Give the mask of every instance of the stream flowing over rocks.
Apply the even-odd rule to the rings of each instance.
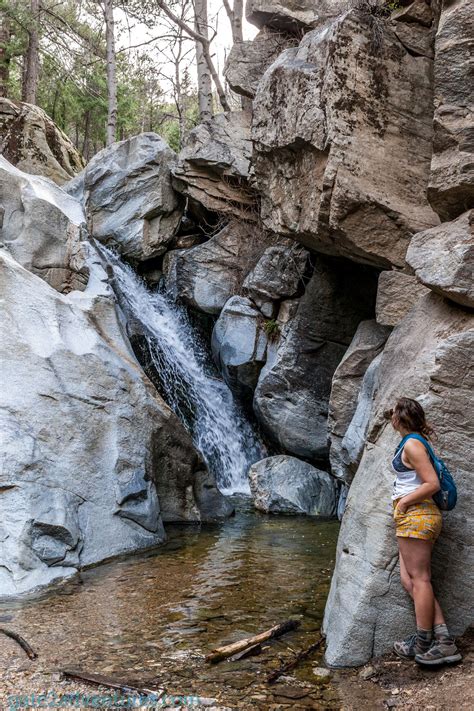
[[[247,0],[246,17],[260,29],[254,40],[235,44],[226,61],[225,74],[234,91],[252,99],[252,111],[226,111],[191,130],[177,155],[157,133],[143,133],[105,148],[83,168],[63,137],[55,133],[53,156],[51,120],[27,106],[2,103],[0,177],[2,337],[2,466],[0,476],[0,591],[5,597],[27,592],[113,556],[148,548],[166,540],[166,523],[219,522],[234,512],[227,494],[246,491],[257,510],[270,515],[341,519],[336,561],[325,612],[326,662],[333,666],[355,666],[389,650],[394,639],[414,629],[413,605],[401,586],[391,509],[391,459],[398,437],[382,414],[402,395],[420,400],[437,434],[435,446],[455,477],[460,497],[456,509],[446,514],[434,557],[434,584],[454,635],[463,633],[471,622],[474,518],[471,452],[474,433],[474,148],[473,15],[469,0],[413,0],[392,11],[376,2]],[[25,160],[23,140],[12,141],[10,118],[20,111],[25,118],[18,130],[36,143],[42,160]]]

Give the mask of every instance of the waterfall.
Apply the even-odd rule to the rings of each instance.
[[[226,384],[214,374],[208,356],[192,326],[184,309],[177,305],[166,292],[149,290],[141,278],[112,251],[101,244],[97,248],[114,272],[114,288],[124,311],[140,324],[140,330],[146,340],[153,365],[158,373],[166,401],[190,432],[196,447],[201,453],[209,469],[214,473],[217,484],[223,494],[250,493],[247,474],[250,465],[264,456],[263,447]]]

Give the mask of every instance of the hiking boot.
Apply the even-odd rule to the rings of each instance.
[[[418,664],[431,667],[446,664],[455,663],[461,661],[462,656],[459,652],[457,647],[452,639],[448,639],[436,639],[428,651],[424,653],[416,653],[415,660]]]
[[[416,643],[417,641],[417,634],[415,633],[403,640],[394,642],[393,647],[394,652],[400,657],[404,659],[413,659],[417,653],[421,653],[423,651],[417,647]]]

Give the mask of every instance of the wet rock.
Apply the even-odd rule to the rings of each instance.
[[[122,255],[130,259],[139,261],[162,255],[173,238],[181,219],[182,207],[171,185],[171,170],[176,160],[176,154],[159,135],[149,132],[113,144],[95,155],[81,174],[64,186],[65,190],[83,202],[86,211],[89,229],[96,239],[106,244],[114,246]]]
[[[360,323],[350,345],[335,372],[332,381],[328,415],[328,427],[330,439],[330,458],[332,470],[336,475],[341,476],[341,469],[338,465],[341,458],[341,443],[355,413],[358,403],[358,397],[364,376],[372,361],[381,351],[391,330],[378,324],[373,320],[367,320]]]
[[[212,349],[215,362],[231,389],[245,399],[251,399],[262,367],[266,359],[268,339],[264,329],[264,320],[260,312],[249,299],[243,297],[235,296],[227,301],[214,327],[212,335]]]
[[[454,635],[459,635],[471,622],[471,609],[469,571],[471,567],[473,526],[469,455],[474,427],[472,400],[472,350],[474,346],[474,316],[431,292],[418,302],[389,337],[383,353],[379,377],[380,384],[373,407],[366,444],[360,465],[350,489],[338,543],[337,560],[325,614],[324,626],[327,642],[326,659],[329,664],[337,666],[364,664],[373,656],[390,650],[392,641],[409,633],[414,624],[412,603],[401,587],[397,568],[398,552],[394,534],[390,496],[393,479],[389,464],[399,437],[383,417],[383,411],[399,397],[401,381],[405,395],[419,399],[437,433],[436,449],[455,475],[459,493],[458,506],[444,518],[443,531],[434,549],[433,574],[435,589]]]
[[[328,403],[333,375],[351,341],[360,321],[370,316],[373,308],[375,277],[370,270],[348,262],[315,257],[315,270],[298,305],[297,310],[277,348],[262,371],[254,396],[254,411],[266,434],[287,452],[310,459],[320,459],[327,456],[328,447],[327,424]]]
[[[211,211],[228,214],[247,220],[255,219],[252,213],[255,209],[255,196],[248,186],[248,179],[252,146],[250,138],[250,113],[241,111],[217,113],[210,121],[199,124],[190,132],[183,148],[179,154],[177,163],[173,168],[173,187]]]
[[[255,227],[247,224],[232,221],[206,242],[187,250],[177,250],[169,252],[165,258],[164,268],[167,288],[176,297],[181,299],[193,308],[211,314],[218,314],[228,299],[238,291],[246,275],[255,265],[268,243],[264,233],[255,234]]]
[[[337,496],[337,486],[333,478],[325,472],[317,469],[309,464],[293,457],[280,455],[267,458],[255,463],[250,467],[249,474],[250,485],[255,507],[259,510],[269,513],[296,514],[305,514],[330,518],[336,516]]]
[[[254,0],[248,0],[246,4],[246,17],[249,22],[259,27],[267,26],[283,30],[295,31],[300,28],[316,27],[330,17],[334,17],[343,12],[347,9],[347,4],[342,0],[320,0],[316,4],[310,0]]]
[[[427,289],[421,284],[417,280],[414,276],[398,271],[393,270],[382,272],[379,277],[377,293],[376,310],[376,320],[380,325],[392,327],[397,325],[420,298],[427,293]]]
[[[224,75],[232,90],[238,94],[254,98],[258,83],[267,68],[278,56],[282,51],[296,42],[295,38],[290,34],[280,31],[273,31],[265,26],[252,41],[234,42],[226,61],[224,71]]]
[[[464,306],[474,307],[474,210],[470,210],[453,222],[444,223],[437,227],[415,235],[410,245],[407,255],[407,261],[415,273],[417,278],[426,286],[438,293]]]
[[[433,152],[428,190],[428,196],[431,204],[443,220],[452,220],[474,206],[474,83],[472,79],[472,54],[474,50],[474,17],[471,0],[454,0],[453,2],[443,3],[435,43],[434,81],[435,95],[435,106]]]
[[[69,196],[50,179],[25,173],[12,165],[4,157],[0,155],[0,209],[2,213],[0,240],[19,263],[42,278],[58,291],[66,293],[73,290],[83,290],[87,283],[89,271],[86,264],[82,242],[86,237],[84,221],[85,217],[81,206],[76,200]]]
[[[404,257],[412,234],[437,224],[438,219],[427,201],[426,193],[431,157],[431,134],[427,127],[432,119],[431,59],[415,56],[403,47],[388,23],[383,23],[383,50],[373,51],[373,18],[362,10],[352,10],[335,20],[305,34],[298,47],[285,50],[267,70],[259,83],[253,104],[252,130],[255,183],[262,196],[261,216],[266,228],[278,234],[292,237],[314,249],[383,267],[404,266]]]
[[[83,169],[85,162],[68,137],[39,106],[9,99],[5,97],[0,97],[0,153],[13,165],[24,172],[44,176],[61,185]]]
[[[15,261],[5,249],[0,249],[1,295],[4,305],[2,337],[3,402],[2,417],[3,444],[0,483],[0,591],[6,596],[19,594],[75,573],[79,568],[119,554],[137,550],[162,542],[165,536],[160,511],[160,501],[167,512],[173,506],[180,520],[201,521],[200,498],[194,493],[200,461],[187,433],[144,375],[127,342],[106,276],[89,245],[88,265],[92,275],[88,291],[62,295]]]

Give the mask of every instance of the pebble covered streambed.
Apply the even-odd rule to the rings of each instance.
[[[19,708],[16,697],[50,692],[53,699],[75,691],[103,697],[105,708],[107,693],[112,699],[112,692],[61,678],[60,669],[73,668],[113,677],[147,688],[164,688],[177,706],[181,697],[203,697],[216,699],[218,708],[340,708],[337,694],[327,679],[314,674],[314,668],[322,666],[322,652],[314,654],[272,686],[264,680],[271,671],[317,639],[334,562],[339,522],[322,522],[310,517],[269,516],[256,512],[245,497],[234,497],[237,507],[236,515],[220,525],[197,527],[167,526],[168,542],[153,551],[118,560],[82,572],[78,578],[31,599],[0,604],[0,625],[14,630],[24,636],[38,653],[38,659],[31,662],[16,644],[0,634],[0,663],[3,670],[0,694],[0,709]],[[259,655],[209,666],[203,658],[212,648],[259,633],[286,619],[297,619],[301,626],[280,638],[264,643]]]

